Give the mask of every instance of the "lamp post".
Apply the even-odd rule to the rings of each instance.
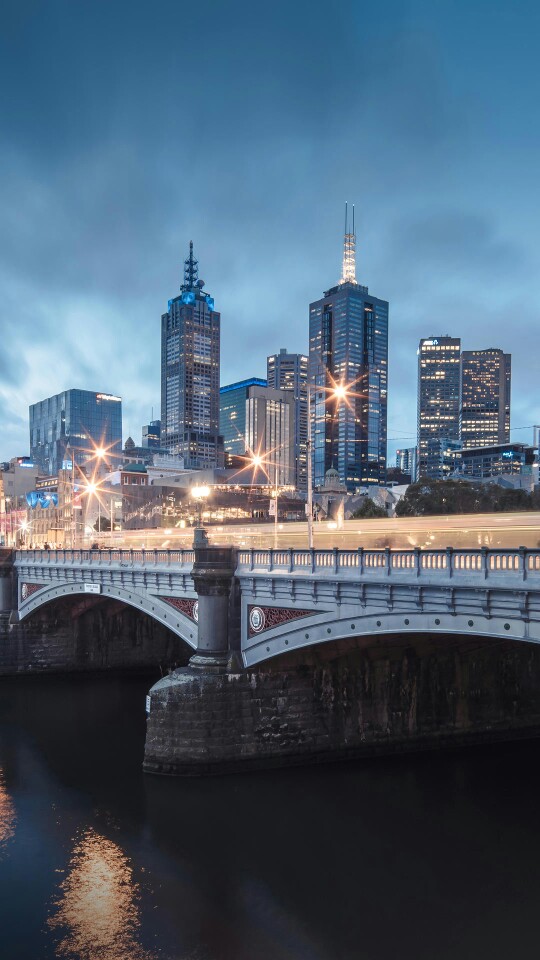
[[[206,485],[200,485],[191,487],[191,495],[197,502],[198,509],[197,524],[195,528],[193,546],[204,546],[208,544],[208,538],[203,526],[202,515],[202,506],[204,499],[208,497],[210,493],[210,488]]]
[[[307,488],[307,502],[306,506],[308,527],[308,547],[311,551],[313,547],[313,479],[312,456],[312,435],[311,412],[311,394],[313,390],[318,390],[327,394],[326,400],[330,399],[334,399],[338,401],[346,400],[350,386],[343,383],[334,384],[331,388],[325,387],[318,387],[314,384],[307,383]]]

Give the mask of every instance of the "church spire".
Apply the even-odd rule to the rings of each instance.
[[[349,232],[348,215],[348,206],[346,202],[345,207],[345,228],[343,253],[342,276],[339,282],[341,284],[348,282],[356,283],[356,243],[354,203],[352,207],[352,232]]]
[[[193,241],[190,241],[189,248],[189,257],[184,262],[184,282],[181,287],[182,291],[192,290],[197,285],[198,277],[198,261],[194,258],[193,251]]]

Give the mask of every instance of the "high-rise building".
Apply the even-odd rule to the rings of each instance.
[[[60,469],[68,469],[74,452],[75,464],[82,466],[91,459],[95,463],[95,447],[104,447],[113,462],[121,454],[122,442],[122,411],[121,398],[113,395],[84,390],[68,390],[29,406],[30,434],[30,456],[44,475],[57,476]]]
[[[222,387],[220,391],[221,413],[220,422],[223,430],[225,451],[233,456],[257,454],[263,458],[263,470],[271,483],[276,482],[280,485],[295,485],[294,419],[295,411],[294,399],[291,391],[268,388],[265,381],[254,378]]]
[[[413,483],[417,474],[417,447],[410,447],[396,450],[396,468],[402,473],[411,477]]]
[[[356,282],[354,215],[351,233],[348,229],[346,216],[342,276],[338,284],[325,292],[322,298],[310,304],[310,330],[309,381],[311,392],[313,475],[315,487],[323,484],[326,471],[333,467],[338,471],[340,479],[351,490],[360,485],[385,483],[386,470],[388,322],[389,302],[372,296],[368,288]],[[330,398],[329,391],[335,384],[351,385],[347,399],[339,401]]]
[[[511,355],[495,348],[485,350],[463,351],[461,355],[461,390],[460,435],[463,448],[471,448],[508,443],[510,439],[510,398],[511,376]]]
[[[223,439],[225,453],[234,456],[244,456],[246,449],[246,402],[251,387],[267,387],[267,381],[259,378],[252,378],[220,387],[220,402],[219,431]]]
[[[154,448],[159,449],[161,446],[161,420],[154,420],[149,423],[142,426],[142,447],[147,448]]]
[[[281,485],[295,485],[294,430],[294,401],[291,391],[278,390],[268,387],[253,387],[249,388],[246,404],[246,447],[264,458],[269,481]]]
[[[223,465],[223,449],[219,431],[220,318],[220,314],[214,308],[214,299],[203,290],[205,284],[198,276],[198,262],[193,255],[193,243],[190,241],[190,253],[184,264],[184,278],[179,295],[168,301],[168,311],[162,315],[161,384],[161,446],[173,455],[183,459],[186,468],[200,468]]]
[[[448,447],[448,443],[442,444],[433,441],[459,441],[460,381],[460,368],[461,340],[445,335],[420,340],[418,352],[418,399],[417,416],[418,446],[417,477],[443,478],[447,472],[444,452]]]
[[[281,348],[279,354],[272,355],[267,358],[267,374],[268,386],[276,389],[287,390],[291,392],[294,400],[294,447],[295,469],[295,486],[301,490],[306,490],[307,480],[307,388],[308,358],[301,354],[288,353],[285,348]]]

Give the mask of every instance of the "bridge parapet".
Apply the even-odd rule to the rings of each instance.
[[[22,550],[16,551],[15,560],[17,565],[37,563],[41,565],[56,566],[78,566],[82,564],[96,566],[108,566],[112,565],[154,567],[159,565],[187,567],[191,568],[196,555],[192,549],[165,550],[161,549],[123,549],[96,549]]]
[[[479,579],[511,577],[513,582],[533,576],[540,578],[540,550],[533,550],[522,547],[515,549],[463,549],[451,548],[430,550],[365,549],[361,547],[355,550],[293,549],[243,549],[238,552],[237,575],[244,575],[313,575],[326,577],[330,575],[344,579],[356,579],[360,576],[376,576],[430,578],[436,573],[448,577],[463,576],[469,579]]]

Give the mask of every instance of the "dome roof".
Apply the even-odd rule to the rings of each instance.
[[[337,480],[339,483],[339,475],[338,471],[334,468],[332,467],[326,471],[325,476],[325,480]]]

